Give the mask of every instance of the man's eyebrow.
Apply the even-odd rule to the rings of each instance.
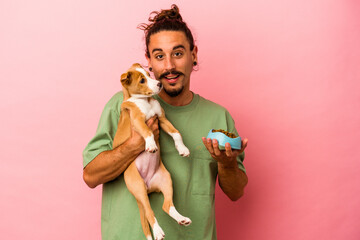
[[[159,48],[156,48],[152,50],[152,54],[153,53],[156,51],[163,51],[163,50]]]
[[[181,45],[178,45],[174,47],[173,46],[173,50],[175,50],[181,48],[185,49],[185,47],[184,46],[180,44]],[[161,51],[159,52],[164,51],[160,48],[156,48],[152,50],[152,54],[153,53],[157,51]]]
[[[173,49],[174,50],[179,49],[177,48],[181,48],[185,49],[185,47],[184,46],[180,44],[180,45],[175,46]]]

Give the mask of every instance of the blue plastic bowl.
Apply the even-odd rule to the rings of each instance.
[[[219,144],[219,148],[223,150],[224,148],[225,150],[225,143],[228,142],[230,143],[232,149],[241,149],[241,137],[231,138],[221,132],[213,132],[211,131],[215,129],[211,129],[208,134],[207,137],[208,138],[215,139],[217,140]]]

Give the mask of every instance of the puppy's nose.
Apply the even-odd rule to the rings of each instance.
[[[162,83],[160,82],[156,85],[160,88],[162,87]]]

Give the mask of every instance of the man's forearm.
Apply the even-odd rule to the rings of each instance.
[[[236,161],[235,161],[230,165],[225,165],[218,163],[218,170],[219,184],[224,193],[233,201],[235,201],[239,199],[244,193],[244,189],[247,184],[248,180],[247,176],[243,171],[238,168]]]
[[[132,148],[126,141],[125,143],[112,150],[102,152],[96,157],[84,168],[83,173],[83,177],[85,182],[90,188],[94,188],[99,185],[115,179],[126,170],[126,169],[137,156],[141,152],[140,148]]]

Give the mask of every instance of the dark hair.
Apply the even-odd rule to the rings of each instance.
[[[178,9],[177,5],[173,4],[170,9],[166,10],[161,10],[161,12],[153,11],[150,15],[149,19],[150,24],[141,23],[138,27],[139,29],[144,30],[145,34],[146,44],[146,56],[150,57],[148,46],[150,41],[150,36],[161,31],[180,31],[184,32],[190,44],[190,50],[192,51],[194,48],[194,40],[191,32],[184,21],[183,21]],[[155,17],[151,17],[154,13]]]

